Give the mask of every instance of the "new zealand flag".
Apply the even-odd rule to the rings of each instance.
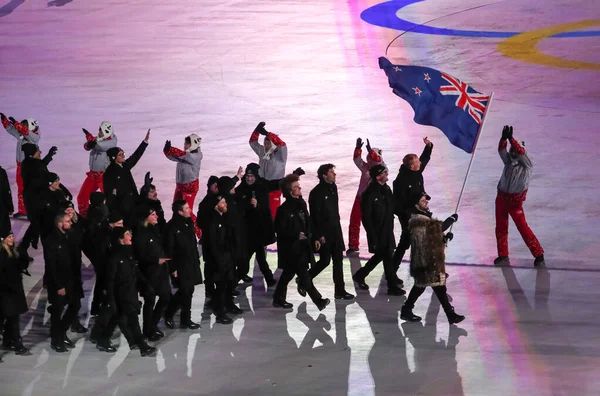
[[[379,67],[384,70],[388,78],[389,84],[395,94],[405,100],[411,105],[415,112],[414,121],[419,124],[435,126],[441,130],[448,138],[450,142],[468,153],[472,153],[485,110],[489,102],[490,96],[482,94],[463,82],[443,72],[428,67],[394,65],[387,58],[379,57]]]

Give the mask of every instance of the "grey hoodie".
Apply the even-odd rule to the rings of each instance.
[[[17,139],[16,154],[16,158],[17,162],[21,162],[26,158],[21,148],[23,144],[30,143],[34,144],[37,146],[39,145],[40,135],[36,133],[30,131],[27,135],[22,135],[11,123],[5,127],[6,131]]]
[[[113,134],[109,139],[104,140],[100,141],[96,141],[96,146],[90,151],[89,158],[89,165],[90,171],[97,172],[104,172],[110,163],[110,161],[106,153],[107,150],[114,147],[117,147],[118,139],[117,141],[117,136]]]

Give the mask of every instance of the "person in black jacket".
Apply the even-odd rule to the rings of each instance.
[[[118,147],[114,147],[107,150],[107,154],[111,162],[104,173],[103,180],[104,191],[107,201],[107,205],[110,211],[117,210],[124,216],[125,224],[132,225],[134,221],[134,208],[139,196],[135,181],[130,171],[138,162],[147,148],[150,135],[150,129],[149,129],[144,140],[130,157],[125,160],[125,155],[122,149]]]
[[[144,184],[140,190],[140,194],[139,198],[138,205],[147,205],[151,207],[156,213],[158,217],[158,223],[157,225],[162,235],[165,230],[166,223],[164,211],[161,202],[158,198],[158,193],[156,189],[156,186],[152,184],[153,179],[154,178],[150,177],[150,172],[147,172],[144,180]]]
[[[236,246],[238,239],[238,231],[234,224],[227,219],[228,207],[227,201],[224,196],[216,195],[211,198],[210,204],[214,209],[203,233],[203,245],[206,267],[206,271],[211,273],[215,288],[210,304],[215,315],[217,323],[226,324],[231,324],[232,320],[227,316],[226,312],[239,313],[243,311],[234,304],[232,294],[235,276],[235,262]]]
[[[200,260],[197,247],[194,224],[191,215],[191,209],[185,200],[177,200],[172,204],[173,218],[167,223],[165,235],[165,252],[171,259],[170,266],[172,282],[178,289],[171,300],[165,312],[165,323],[167,327],[174,328],[173,317],[177,310],[181,307],[180,322],[180,328],[195,329],[199,328],[201,324],[195,323],[191,320],[191,306],[195,286],[202,283],[202,275],[200,267]]]
[[[29,262],[27,254],[19,248],[15,242],[13,232],[9,229],[0,231],[0,315],[5,321],[5,328],[2,343],[2,349],[13,351],[18,355],[25,355],[30,351],[23,345],[19,327],[20,315],[28,311],[28,306],[24,290],[22,278],[22,272],[27,269]]]
[[[63,213],[59,213],[55,219],[55,229],[46,239],[44,249],[45,271],[48,299],[51,304],[50,312],[51,316],[51,348],[58,352],[66,352],[66,347],[74,347],[74,343],[67,337],[66,333],[77,314],[81,305],[79,298],[73,293],[73,271],[71,267],[71,256],[68,239],[68,232],[71,227],[71,217]],[[63,315],[64,306],[68,307]]]
[[[298,283],[301,289],[305,290],[317,307],[322,310],[330,303],[330,299],[324,299],[315,287],[308,272],[310,262],[314,265],[313,242],[313,237],[310,219],[306,203],[302,198],[298,175],[291,174],[282,179],[281,186],[282,193],[286,199],[284,203],[278,207],[275,219],[275,228],[277,235],[278,267],[283,270],[276,287],[273,298],[273,306],[287,309],[292,308],[292,304],[286,301],[287,287],[290,281],[297,275]],[[320,241],[314,240],[314,250],[320,250]]]
[[[319,251],[320,259],[309,269],[309,274],[312,280],[326,268],[333,258],[333,279],[335,287],[335,299],[353,300],[354,296],[346,291],[343,274],[343,253],[345,248],[339,213],[339,201],[334,164],[324,164],[319,167],[317,174],[320,183],[311,190],[309,197],[310,216],[312,221],[314,235],[314,239],[319,241],[321,246]],[[302,295],[304,290],[298,290]]]
[[[166,264],[170,259],[164,254],[163,240],[157,225],[158,217],[155,211],[150,206],[140,206],[138,212],[140,222],[134,234],[133,242],[134,252],[142,273],[149,283],[140,290],[144,299],[143,316],[143,333],[151,341],[156,341],[165,335],[157,327],[171,298],[171,290],[169,282],[169,272]]]
[[[10,185],[7,174],[4,168],[0,167],[0,234],[6,233],[11,230],[10,216],[13,214],[14,210]]]
[[[266,259],[266,246],[276,241],[269,199],[270,193],[279,189],[279,180],[273,180],[269,181],[259,176],[259,165],[251,162],[246,168],[242,181],[235,191],[237,204],[244,208],[245,220],[245,229],[248,249],[247,256],[238,269],[237,275],[240,280],[246,283],[251,283],[253,278],[247,275],[250,269],[250,260],[254,254],[267,285],[273,285],[277,282],[273,279],[273,274]]]
[[[362,223],[366,231],[369,249],[373,255],[364,266],[353,275],[353,279],[361,289],[366,290],[370,287],[365,282],[366,277],[382,260],[388,287],[388,295],[405,295],[405,291],[397,286],[393,262],[393,253],[395,245],[394,228],[394,203],[392,191],[387,184],[388,176],[387,168],[382,165],[376,165],[369,170],[371,182],[363,193],[361,200]]]
[[[196,219],[196,225],[201,231],[202,235],[199,242],[203,246],[202,253],[204,256],[204,235],[213,215],[214,209],[211,205],[218,194],[218,176],[211,175],[207,182],[207,192],[205,196],[199,204]],[[214,290],[214,283],[210,269],[206,264],[206,257],[204,257],[205,264],[204,269],[204,274],[205,296],[207,299],[212,297]]]
[[[111,257],[108,262],[107,281],[106,285],[107,293],[107,310],[115,314],[105,332],[98,341],[97,348],[104,351],[113,352],[114,348],[109,341],[117,322],[131,349],[139,349],[142,356],[148,356],[155,352],[156,348],[148,346],[140,329],[138,317],[140,310],[138,299],[137,285],[141,282],[145,282],[134,257],[132,246],[132,236],[130,231],[122,227],[115,227],[112,231],[112,243],[114,247]]]
[[[410,200],[414,197],[419,197],[425,192],[423,174],[426,166],[430,160],[433,147],[433,143],[426,137],[423,140],[425,144],[424,150],[419,158],[416,154],[409,154],[405,155],[397,176],[393,183],[393,194],[395,202],[395,213],[400,223],[402,232],[400,240],[395,250],[393,258],[394,266],[394,272],[396,273],[400,265],[406,251],[410,246],[410,233],[408,227],[408,223],[411,215],[407,212],[411,210]],[[399,286],[403,284],[402,280],[398,279]]]

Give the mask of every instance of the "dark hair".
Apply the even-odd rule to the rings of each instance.
[[[178,211],[183,211],[183,207],[187,204],[187,201],[183,200],[177,200],[173,202],[172,206],[172,210],[174,214],[180,212]]]
[[[286,196],[286,197],[291,195],[292,188],[292,184],[295,182],[299,181],[299,176],[295,174],[287,174],[280,182],[280,188],[284,196]]]
[[[402,161],[404,166],[410,168],[410,167],[415,159],[417,158],[417,155],[415,154],[408,154],[404,156],[403,161]]]
[[[191,144],[191,140],[189,136],[188,135],[185,139],[185,143],[188,144],[192,145]]]
[[[127,232],[131,232],[129,228],[123,227],[114,227],[111,232],[112,234],[112,241],[111,241],[113,245],[114,246],[119,244],[120,240],[124,239]]]
[[[318,169],[317,174],[317,175],[320,180],[323,180],[323,176],[327,174],[331,169],[335,168],[335,165],[330,163],[329,163],[321,165]]]
[[[62,212],[59,212],[55,217],[54,222],[55,226],[58,226],[59,221],[60,222],[64,222],[64,218],[68,216],[66,213]]]

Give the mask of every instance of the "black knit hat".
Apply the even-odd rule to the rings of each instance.
[[[65,210],[69,208],[73,208],[74,210],[74,204],[70,201],[66,201],[59,204],[59,210],[64,212]]]
[[[115,161],[116,158],[119,153],[119,152],[124,151],[119,147],[112,147],[106,151],[108,158],[109,156],[110,161]]]
[[[122,215],[118,211],[114,210],[113,210],[108,217],[108,222],[109,224],[113,224],[124,219]]]
[[[232,177],[227,176],[223,176],[218,179],[218,187],[219,193],[224,194],[229,194],[231,190],[235,186],[235,182]]]
[[[213,175],[211,175],[208,180],[207,183],[207,187],[210,188],[212,184],[218,183],[219,178],[217,176]]]
[[[155,212],[155,209],[149,205],[145,204],[143,204],[137,207],[136,213],[139,220],[143,221],[147,219],[151,214]]]
[[[26,157],[30,157],[34,155],[37,151],[38,150],[38,146],[34,144],[30,143],[26,143],[21,146],[21,150],[22,150]]]
[[[422,197],[425,196],[427,201],[431,200],[431,198],[428,194],[424,192],[423,194],[414,194],[410,196],[409,195],[408,202],[409,206],[413,206],[417,205]]]
[[[256,163],[252,163],[248,164],[245,170],[245,174],[251,174],[257,177],[259,176],[259,173],[260,165]]]
[[[0,230],[0,241],[2,241],[8,237],[9,235],[13,234],[13,233],[10,227],[6,227],[6,228]]]
[[[100,191],[96,191],[96,192],[91,193],[90,198],[90,202],[92,206],[98,206],[104,203],[105,199],[105,195],[101,192]]]
[[[208,207],[215,209],[218,204],[221,200],[225,199],[225,196],[220,194],[213,194],[209,196],[208,201]]]
[[[378,164],[370,168],[369,173],[369,174],[372,179],[374,179],[380,175],[384,172],[385,172],[387,168],[384,165]]]
[[[60,179],[58,175],[57,174],[52,172],[48,172],[46,175],[46,180],[48,184],[49,185],[55,182]]]

